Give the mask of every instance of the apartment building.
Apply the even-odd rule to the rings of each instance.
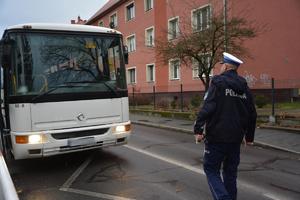
[[[224,0],[109,0],[102,8],[89,19],[87,20],[86,24],[98,26],[112,27],[122,32],[124,36],[124,42],[128,46],[130,62],[127,66],[127,79],[129,92],[135,91],[141,93],[151,93],[154,85],[157,92],[178,92],[183,85],[184,91],[203,91],[204,87],[198,76],[198,72],[191,66],[187,66],[178,59],[174,59],[164,62],[158,54],[155,48],[155,42],[158,40],[172,40],[179,36],[179,30],[190,31],[196,28],[200,31],[209,25],[209,20],[214,12],[223,12]],[[299,21],[300,17],[300,4],[299,0],[278,0],[274,1],[270,0],[227,0],[228,13],[228,17],[243,15],[249,20],[258,24],[262,24],[267,26],[264,32],[259,34],[257,37],[244,43],[251,54],[251,58],[241,58],[245,63],[239,68],[239,73],[247,79],[249,86],[253,89],[270,89],[271,78],[275,78],[276,88],[285,89],[289,95],[299,95],[300,81],[300,66],[297,58],[300,51],[300,25]],[[220,73],[217,64],[211,75]]]

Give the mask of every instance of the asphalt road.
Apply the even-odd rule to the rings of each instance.
[[[172,131],[135,125],[129,144],[124,146],[105,148],[101,150],[84,152],[40,159],[15,161],[9,161],[8,165],[12,177],[21,200],[94,200],[99,199],[128,200],[132,199],[151,200],[197,200],[212,200],[202,168],[203,144],[195,144],[192,135],[185,134]],[[284,152],[271,149],[264,149],[256,147],[242,147],[241,160],[239,171],[238,187],[239,191],[238,200],[300,200],[300,159],[299,155]]]

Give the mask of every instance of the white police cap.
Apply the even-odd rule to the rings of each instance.
[[[237,66],[237,67],[241,64],[243,64],[243,61],[242,61],[236,57],[228,53],[224,52],[223,55],[223,62],[221,63],[227,63]]]

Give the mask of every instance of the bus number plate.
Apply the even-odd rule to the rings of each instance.
[[[90,145],[95,144],[96,142],[94,137],[88,137],[90,138],[74,139],[69,139],[68,142],[68,146],[73,146],[71,147],[75,146]]]

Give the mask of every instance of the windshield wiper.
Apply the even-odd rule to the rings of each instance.
[[[110,91],[112,93],[117,97],[119,96],[118,92],[110,86],[110,85],[103,81],[80,81],[76,82],[65,82],[65,83],[61,85],[57,85],[57,86],[52,88],[47,91],[38,95],[33,98],[32,98],[31,102],[34,103],[39,99],[58,89],[61,88],[65,88],[82,87],[89,87],[86,85],[77,85],[77,83],[101,83],[105,85]]]
[[[84,83],[101,83],[105,85],[111,92],[112,93],[117,97],[119,97],[119,94],[117,90],[116,90],[104,81],[80,81],[76,82],[65,82],[68,84]]]
[[[32,100],[32,104],[33,103],[37,102],[35,101],[43,97],[56,90],[60,88],[69,88],[78,87],[82,87],[82,85],[75,85],[67,83],[65,83],[61,85],[57,85],[57,86],[50,89],[49,90],[42,93],[37,96],[36,96],[33,98],[32,98],[31,102]]]

